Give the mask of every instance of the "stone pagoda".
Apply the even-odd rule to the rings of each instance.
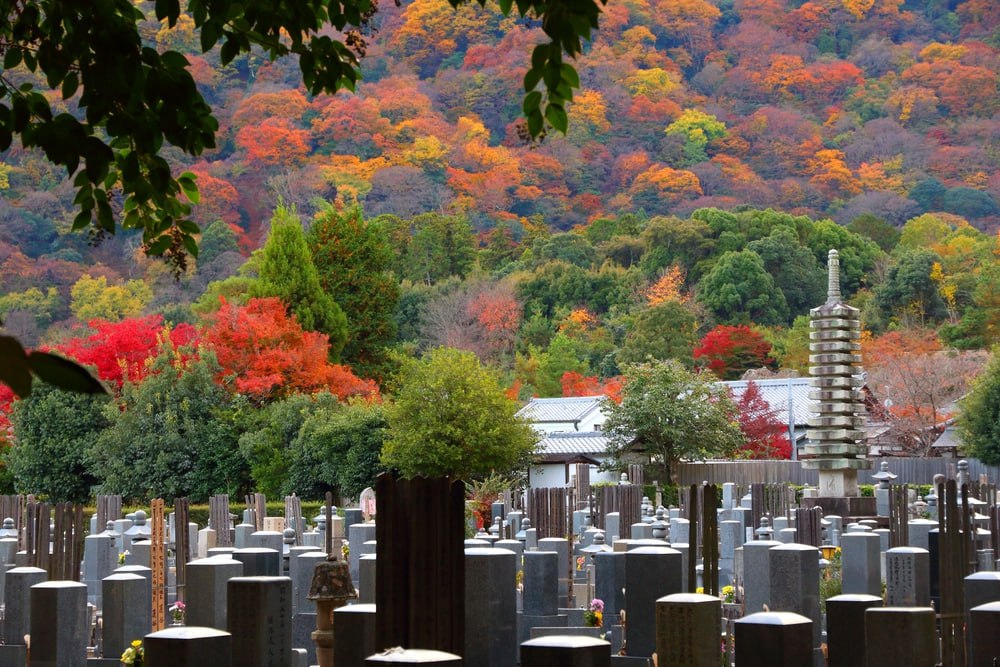
[[[840,287],[839,255],[836,249],[830,249],[828,265],[828,297],[826,303],[810,311],[810,370],[812,390],[809,398],[818,402],[814,416],[809,419],[806,444],[799,453],[803,468],[819,470],[819,496],[813,504],[823,507],[824,513],[853,517],[875,515],[874,498],[860,498],[856,471],[871,468],[871,461],[866,458],[867,448],[863,442],[865,435],[863,431],[865,408],[861,395],[861,369],[859,311],[843,302]]]

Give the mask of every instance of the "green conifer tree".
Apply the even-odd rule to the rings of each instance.
[[[279,204],[271,221],[271,229],[267,241],[261,251],[258,279],[249,290],[249,297],[279,297],[304,329],[325,333],[329,336],[330,359],[334,361],[338,360],[348,338],[347,318],[341,308],[323,288],[299,219],[294,209]]]
[[[377,220],[365,220],[359,207],[341,214],[331,209],[315,220],[306,237],[324,290],[335,298],[347,315],[348,340],[341,357],[356,371],[366,377],[381,377],[386,361],[385,349],[395,341],[396,329],[393,317],[400,294],[399,284],[389,271],[393,257],[386,230]]]

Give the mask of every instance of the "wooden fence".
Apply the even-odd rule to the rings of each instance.
[[[786,482],[797,485],[816,485],[818,481],[817,470],[803,470],[799,461],[708,461],[679,464],[676,483],[681,486],[706,482],[713,484],[732,482],[744,486],[752,484]],[[931,484],[935,474],[944,474],[948,479],[955,478],[957,459],[935,458],[875,458],[870,470],[859,471],[858,480],[860,484],[874,484],[870,474],[878,471],[883,460],[889,463],[889,471],[898,475],[897,482],[911,484]],[[983,475],[992,482],[1000,481],[1000,467],[986,465],[975,459],[966,459],[969,463],[969,475],[971,480],[978,480]]]

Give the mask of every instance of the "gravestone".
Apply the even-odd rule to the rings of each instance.
[[[137,574],[123,573],[115,573],[102,580],[103,618],[102,641],[103,655],[108,658],[115,658],[120,656],[133,640],[140,639],[150,632],[152,626],[150,589],[147,580]]]
[[[820,631],[819,577],[818,564],[819,553],[815,547],[797,544],[784,544],[769,549],[770,609],[774,611],[787,611],[802,615],[813,621],[814,647],[819,647]]]
[[[856,594],[879,595],[881,590],[880,537],[870,533],[852,533],[845,534],[841,537],[842,559],[842,590],[844,594]]]
[[[867,667],[884,667],[888,665],[905,665],[909,667],[934,667],[937,661],[936,623],[934,608],[873,607],[865,611],[865,645]]]
[[[362,555],[359,560],[359,574],[360,574],[358,586],[359,594],[359,601],[362,603],[374,604],[376,597],[376,588],[377,554],[372,553]]]
[[[233,578],[245,576],[243,563],[225,555],[203,559],[195,560],[187,564],[187,580],[186,621],[189,625],[209,627],[224,631],[227,627],[227,601],[228,581]]]
[[[605,625],[611,625],[625,606],[625,596],[623,591],[626,584],[625,577],[625,553],[619,552],[602,552],[594,555],[595,582],[595,596],[603,601],[605,605]]]
[[[263,530],[254,532],[249,536],[246,549],[272,549],[281,555],[284,546],[283,533],[278,531]]]
[[[363,667],[366,657],[375,653],[377,649],[375,643],[375,604],[354,604],[336,608],[333,613],[334,619],[333,653],[334,663],[338,667]]]
[[[49,581],[36,584],[30,588],[31,608],[30,612],[31,662],[32,667],[70,667],[84,663],[90,631],[87,610],[87,585],[71,581]]]
[[[964,577],[964,593],[965,610],[967,611],[974,607],[993,602],[1000,602],[1000,572],[978,572]]]
[[[84,537],[84,548],[83,579],[88,588],[88,599],[99,606],[102,587],[101,581],[113,572],[116,562],[117,555],[113,538],[109,535],[103,534],[94,534]]]
[[[538,551],[553,551],[559,554],[558,576],[559,596],[560,607],[568,606],[568,599],[570,592],[570,576],[569,567],[570,545],[569,541],[563,538],[543,538],[538,540],[537,547]]]
[[[734,626],[735,648],[735,662],[740,667],[813,667],[814,661],[812,620],[793,612],[758,612],[735,621]]]
[[[559,613],[558,576],[559,564],[559,556],[557,552],[547,551],[528,551],[523,555],[524,567],[522,601],[523,612],[518,616],[518,644],[529,639],[534,628],[539,627],[567,626],[567,616]]]
[[[656,604],[656,652],[658,659],[658,667],[719,667],[720,645],[719,628],[721,624],[721,601],[718,597],[688,593],[682,593],[661,597]]]
[[[237,525],[234,529],[234,537],[233,546],[238,549],[246,548],[249,546],[250,536],[257,530],[253,524],[246,521],[246,517],[244,517],[244,522]]]
[[[376,539],[377,526],[373,523],[356,523],[348,526],[348,539],[350,546],[350,551],[348,561],[352,581],[360,581],[359,559],[363,552],[362,545],[366,542]]]
[[[626,614],[626,637],[629,655],[649,657],[656,650],[656,630],[655,613],[657,600],[662,597],[682,592],[682,568],[680,552],[667,547],[643,547],[625,552],[626,592],[625,596]]]
[[[212,628],[191,626],[176,626],[146,635],[144,639],[144,667],[233,667],[232,656],[232,637],[229,633]]]
[[[7,571],[6,576],[5,599],[5,616],[3,626],[3,644],[8,645],[24,645],[24,636],[30,634],[31,610],[31,587],[46,581],[47,577],[46,571],[40,568],[30,567],[17,567]]]
[[[514,667],[517,661],[515,580],[516,576],[515,553],[506,550],[493,548],[475,548],[465,550],[465,628],[466,636],[464,658],[467,665],[479,667]]]
[[[616,539],[622,538],[621,531],[621,516],[619,512],[611,512],[604,516],[604,525],[606,536],[606,540],[607,544],[612,545]]]
[[[929,550],[929,534],[931,530],[935,530],[938,526],[937,522],[922,518],[908,521],[908,545]]]
[[[232,558],[241,562],[244,568],[244,577],[255,577],[259,576],[274,577],[279,575],[281,571],[281,554],[279,549],[248,547],[237,549],[231,554]]]
[[[228,583],[227,600],[227,628],[232,637],[232,664],[241,667],[290,667],[292,656],[292,614],[291,609],[292,583],[289,577],[245,576],[230,579]]]
[[[523,606],[524,614],[528,616],[554,616],[558,609],[558,586],[559,554],[554,551],[529,551],[524,554],[524,599]]]
[[[502,548],[514,552],[517,557],[516,559],[518,572],[523,569],[522,559],[524,552],[524,545],[520,540],[504,539],[500,539],[492,545],[496,548]]]
[[[314,546],[291,546],[288,551],[287,557],[288,567],[288,574],[293,582],[293,613],[299,610],[300,601],[306,598],[312,579],[313,571],[310,567],[302,567],[303,563],[314,566],[314,563],[300,560],[301,556],[308,553],[322,553],[321,548]]]
[[[1000,662],[1000,602],[992,602],[974,607],[970,610],[969,645],[969,667],[993,667]]]
[[[198,531],[197,546],[197,558],[204,558],[208,556],[208,550],[217,546],[217,533],[213,528],[207,527]]]
[[[720,559],[719,564],[720,586],[730,585],[734,582],[735,564],[735,550],[742,546],[745,538],[745,531],[742,521],[729,520],[719,522],[719,529],[721,546],[719,551]]]
[[[930,607],[930,559],[928,550],[912,547],[896,547],[885,552],[886,574],[886,606],[895,607]]]
[[[670,518],[669,524],[670,526],[670,541],[678,543],[690,543],[690,521],[687,519],[679,518]]]
[[[308,600],[308,593],[314,571],[317,564],[326,561],[327,554],[321,551],[311,551],[298,556],[297,573],[301,578],[301,583],[305,585],[307,578],[310,585],[300,586],[296,593],[297,597],[296,614],[307,613],[315,613],[316,608],[314,600]]]
[[[744,596],[744,606],[747,614],[763,611],[765,605],[770,605],[770,573],[769,550],[774,547],[780,546],[782,543],[772,540],[755,540],[746,542],[743,546]]]
[[[865,629],[865,611],[871,607],[882,607],[883,599],[878,596],[860,594],[846,594],[832,597],[826,600],[826,614],[828,661],[827,667],[862,667],[866,664],[864,635]]]

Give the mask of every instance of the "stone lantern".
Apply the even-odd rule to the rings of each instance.
[[[309,592],[307,598],[316,602],[317,614],[317,630],[310,636],[317,646],[317,657],[320,667],[333,667],[333,610],[345,605],[349,599],[357,599],[357,593],[353,585],[348,564],[338,559],[336,553],[331,553],[326,560],[316,564]]]

